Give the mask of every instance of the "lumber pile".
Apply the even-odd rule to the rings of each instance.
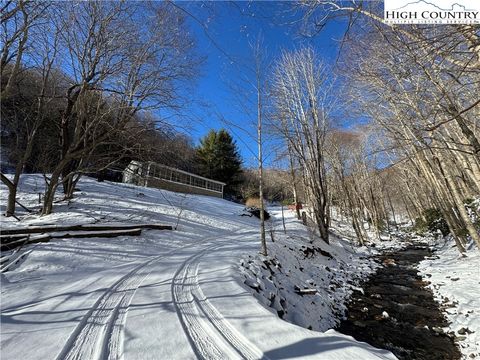
[[[1,235],[29,234],[38,233],[69,231],[112,231],[134,229],[144,229],[167,230],[172,230],[172,226],[156,224],[117,224],[113,225],[109,224],[86,224],[82,225],[61,225],[33,226],[24,228],[4,229],[0,231]]]
[[[47,242],[55,238],[93,238],[97,237],[106,238],[111,238],[121,236],[140,236],[142,229],[167,230],[172,230],[172,226],[156,224],[114,224],[87,224],[85,225],[61,225],[35,226],[23,228],[7,229],[0,230],[0,251],[11,250],[24,245],[29,244],[43,242]]]

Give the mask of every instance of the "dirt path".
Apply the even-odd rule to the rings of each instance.
[[[424,257],[432,254],[426,245],[411,245],[404,249],[386,253],[377,257],[379,261],[386,265],[378,270],[363,286],[364,294],[356,291],[352,296],[352,300],[348,307],[348,318],[342,322],[337,329],[343,333],[351,335],[357,340],[364,341],[374,346],[390,350],[400,359],[412,359],[433,360],[446,359],[451,360],[460,359],[460,352],[453,340],[440,329],[448,324],[434,299],[432,292],[424,287],[428,284],[418,274],[416,266]]]

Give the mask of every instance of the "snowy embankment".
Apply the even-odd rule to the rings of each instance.
[[[335,327],[346,311],[345,302],[354,290],[362,291],[358,286],[361,281],[368,277],[380,265],[372,261],[370,250],[366,247],[353,247],[347,242],[334,235],[330,236],[330,245],[319,239],[311,241],[304,226],[293,217],[293,213],[289,212],[286,217],[288,231],[286,235],[278,226],[274,236],[275,242],[269,244],[269,256],[253,255],[245,256],[240,263],[240,270],[245,278],[245,284],[250,287],[252,292],[265,306],[269,307],[283,319],[306,328],[322,331]],[[281,217],[281,211],[273,211],[274,219]]]
[[[436,298],[451,325],[443,330],[446,332],[453,332],[457,340],[464,359],[480,358],[480,252],[472,245],[466,257],[461,257],[452,239],[438,243],[433,247],[436,251],[432,257],[421,262],[419,268],[421,275],[430,282],[429,288],[433,291]]]
[[[56,203],[55,213],[44,217],[20,212],[23,221],[2,218],[2,228],[24,227],[32,225],[59,224],[154,223],[175,224],[180,215],[178,231],[143,230],[140,236],[122,236],[109,239],[96,238],[54,239],[47,243],[32,244],[23,248],[15,255],[19,261],[1,275],[1,359],[183,359],[202,358],[217,359],[256,358],[275,359],[295,358],[328,359],[395,359],[390,352],[377,349],[334,331],[316,332],[285,322],[251,295],[239,270],[240,259],[256,256],[259,248],[258,219],[241,216],[243,207],[220,199],[175,193],[121,184],[99,183],[85,177],[78,185],[80,189],[73,201]],[[347,264],[351,259],[355,267],[364,262],[356,255],[349,256],[350,247],[334,240],[326,249],[337,261],[327,260],[317,253],[318,268],[307,276],[292,273],[301,288],[310,277],[319,289],[318,313],[330,320],[334,310],[325,310],[339,300],[351,290],[326,291],[322,286],[342,286],[351,279],[346,273],[354,268]],[[277,236],[279,242],[267,244],[287,268],[291,266],[282,256],[282,243],[301,249],[300,243],[308,236],[294,220],[288,223],[287,237]],[[29,175],[23,177],[18,201],[35,210],[39,210],[38,197],[43,180],[41,176]],[[321,329],[328,329],[329,320],[321,324],[318,320],[311,325]],[[6,188],[0,186],[0,195],[5,200]],[[308,257],[309,266],[314,269],[314,260]],[[295,305],[289,297],[288,306]]]

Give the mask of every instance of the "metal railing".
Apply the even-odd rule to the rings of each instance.
[[[151,162],[143,163],[132,161],[127,167],[124,172],[124,182],[131,182],[127,179],[137,176],[145,180],[145,185],[147,185],[149,178],[158,179],[177,184],[185,185],[218,193],[223,194],[223,188],[226,184],[222,182],[210,179],[194,174],[167,166]]]

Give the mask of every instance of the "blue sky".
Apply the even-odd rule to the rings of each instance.
[[[331,22],[320,34],[313,38],[307,38],[299,34],[298,27],[285,24],[295,18],[295,14],[289,10],[291,3],[283,2],[213,2],[209,3],[193,2],[178,2],[177,5],[188,11],[193,17],[188,18],[190,28],[198,43],[198,49],[200,53],[207,56],[206,62],[202,67],[202,74],[195,87],[188,113],[191,118],[187,131],[195,142],[211,129],[226,128],[231,131],[238,144],[245,166],[251,166],[256,162],[252,152],[256,152],[256,145],[253,136],[253,121],[248,111],[254,112],[254,107],[247,109],[245,105],[239,106],[238,95],[233,87],[238,84],[239,76],[249,77],[245,64],[252,60],[251,45],[261,33],[269,61],[274,62],[283,49],[293,49],[308,45],[313,46],[324,61],[334,64],[339,50],[339,42],[345,30],[345,22]],[[238,128],[248,128],[248,134]],[[228,123],[223,122],[222,118],[227,119]]]

